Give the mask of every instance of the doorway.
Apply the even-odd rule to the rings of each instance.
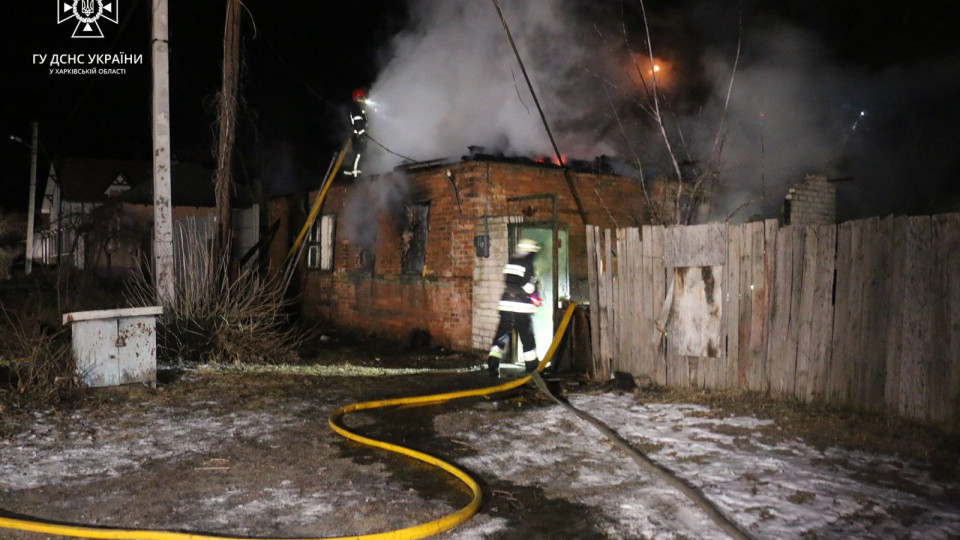
[[[541,247],[534,264],[539,280],[538,284],[539,294],[544,303],[534,312],[533,319],[534,332],[537,348],[538,358],[543,358],[551,345],[555,327],[556,316],[559,312],[560,300],[569,299],[569,275],[568,230],[558,228],[556,232],[556,240],[554,240],[554,227],[550,224],[531,224],[517,223],[508,225],[509,251],[513,255],[517,242],[522,238],[528,238],[536,241]],[[514,361],[520,357],[517,340],[513,340],[511,351]],[[558,246],[556,250],[550,248],[554,245]]]

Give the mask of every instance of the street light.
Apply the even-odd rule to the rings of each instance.
[[[31,151],[30,185],[28,207],[28,215],[26,239],[25,274],[29,275],[32,269],[33,249],[34,220],[35,212],[35,198],[37,178],[37,163],[39,139],[39,128],[37,122],[32,122],[32,143],[29,147]],[[21,144],[27,145],[22,139],[10,134],[9,139]]]

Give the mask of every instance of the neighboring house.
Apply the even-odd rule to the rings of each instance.
[[[148,181],[151,177],[151,168],[149,163],[137,161],[79,158],[66,158],[55,168],[52,164],[46,182],[41,210],[41,221],[34,244],[34,259],[44,264],[56,264],[66,261],[78,268],[86,268],[90,262],[97,266],[100,249],[95,249],[96,256],[91,255],[87,245],[91,238],[90,232],[95,216],[94,211],[110,202],[116,208],[116,197],[135,185]],[[116,223],[105,222],[100,224],[109,228],[94,235],[112,260],[115,250],[120,266],[132,266],[131,259],[135,260],[140,255],[116,245],[116,239],[108,239],[111,227],[117,234],[131,230]],[[103,262],[110,266],[113,260]]]
[[[42,222],[36,243],[35,259],[48,265],[66,261],[79,268],[87,268],[101,273],[122,274],[152,261],[153,192],[152,187],[153,165],[149,162],[78,158],[65,159],[56,170],[52,167],[47,181],[41,212]],[[193,220],[206,235],[212,230],[215,214],[212,178],[212,171],[192,164],[174,163],[171,169],[172,217],[175,226]],[[246,188],[238,187],[233,198],[235,226],[241,231],[235,244],[235,252],[241,252],[256,242],[259,228],[257,207]]]
[[[337,327],[402,340],[428,332],[434,345],[457,350],[489,349],[498,319],[497,304],[503,288],[502,268],[514,244],[521,236],[537,239],[543,246],[537,264],[544,304],[535,318],[540,354],[549,346],[554,324],[556,299],[586,300],[588,251],[584,223],[605,227],[631,227],[649,222],[638,180],[609,173],[590,172],[591,166],[570,171],[570,178],[584,212],[581,218],[572,190],[559,166],[523,159],[506,159],[476,154],[457,162],[432,161],[399,168],[394,172],[355,182],[334,182],[308,236],[302,263],[304,270],[301,313],[308,322],[325,321]],[[272,262],[282,260],[300,229],[308,204],[317,194],[295,204],[289,199],[274,201],[270,207],[271,220],[282,219],[279,241],[270,246]],[[650,198],[663,197],[664,184],[650,186]]]

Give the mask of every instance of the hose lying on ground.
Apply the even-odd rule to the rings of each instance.
[[[702,509],[713,521],[719,527],[732,538],[739,540],[750,540],[749,536],[741,530],[729,519],[698,489],[677,476],[667,469],[655,463],[618,434],[598,419],[574,407],[566,401],[561,399],[552,393],[539,373],[534,373],[531,378],[539,389],[557,403],[592,425],[617,446],[627,452],[629,456],[645,470],[653,474],[685,495]]]
[[[343,425],[342,418],[351,412],[396,406],[422,406],[471,397],[487,396],[522,386],[532,379],[541,391],[559,404],[591,424],[631,456],[644,469],[654,474],[685,495],[704,510],[719,527],[732,537],[739,540],[750,540],[748,536],[718,510],[701,492],[666,469],[655,464],[616,433],[597,419],[575,408],[552,393],[539,374],[550,361],[564,334],[576,305],[571,303],[565,312],[549,349],[533,374],[495,386],[447,393],[355,403],[338,408],[329,416],[329,425],[334,431],[350,440],[406,456],[443,470],[465,484],[472,494],[470,502],[461,509],[433,521],[403,529],[357,536],[296,539],[262,538],[258,540],[402,540],[424,538],[450,529],[464,522],[476,513],[482,502],[482,492],[477,482],[461,469],[443,460],[416,450],[356,434]],[[28,518],[18,519],[0,516],[0,528],[83,538],[111,540],[252,540],[249,536],[242,538],[171,531],[116,529],[54,523]]]
[[[477,389],[429,395],[363,402],[343,406],[334,411],[329,418],[329,424],[334,431],[350,440],[403,455],[444,470],[465,484],[472,493],[471,501],[459,510],[430,522],[398,530],[354,536],[313,538],[263,538],[257,540],[410,540],[427,537],[452,528],[473,516],[479,508],[482,501],[482,492],[477,482],[461,469],[443,460],[409,448],[356,434],[343,425],[342,418],[350,412],[396,406],[421,406],[440,403],[463,398],[484,396],[509,390],[524,385],[531,379],[530,375],[498,385]],[[0,514],[0,529],[7,529],[82,538],[110,540],[256,540],[249,537],[237,537],[157,530],[109,528],[54,523],[37,519],[4,517]],[[564,314],[550,347],[537,369],[542,370],[550,360],[555,352],[572,316],[575,306],[572,302]]]

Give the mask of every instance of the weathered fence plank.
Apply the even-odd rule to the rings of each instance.
[[[664,231],[664,263],[666,267],[714,266],[722,264],[726,258],[725,225],[721,223],[713,223],[704,225],[684,226],[675,226],[667,227]]]
[[[641,256],[641,291],[642,301],[640,305],[641,311],[641,332],[642,338],[640,347],[642,367],[641,373],[648,376],[651,380],[656,381],[656,371],[655,358],[653,346],[656,330],[654,326],[653,288],[652,237],[653,226],[643,226],[641,239],[642,243]]]
[[[655,318],[659,317],[666,297],[665,268],[663,256],[664,251],[664,227],[654,227],[651,236],[651,259],[653,274],[653,313]],[[663,342],[663,328],[656,328],[656,342],[653,355],[656,371],[655,381],[659,384],[665,384],[666,378],[665,344]]]
[[[740,255],[740,283],[739,354],[737,370],[737,386],[745,389],[749,387],[748,373],[752,359],[750,347],[751,317],[753,281],[753,234],[756,224],[745,224],[742,231]]]
[[[815,227],[817,238],[817,248],[816,257],[818,261],[815,282],[812,334],[813,340],[813,361],[810,372],[814,375],[811,379],[813,392],[817,395],[822,396],[826,393],[826,377],[831,355],[832,332],[834,315],[832,300],[835,265],[836,236],[837,228],[832,225],[820,225]]]
[[[588,276],[591,330],[591,351],[592,355],[590,369],[590,377],[599,378],[599,368],[602,356],[600,342],[601,331],[599,323],[601,307],[599,301],[599,283],[598,274],[599,266],[596,248],[598,229],[592,225],[586,225],[586,238],[588,265]]]
[[[903,397],[900,392],[900,382],[903,341],[903,330],[905,290],[905,283],[907,243],[907,218],[899,217],[893,219],[889,253],[891,267],[888,283],[888,309],[885,323],[888,340],[885,356],[886,373],[884,394],[887,407],[893,411],[901,412]]]
[[[770,317],[769,304],[769,298],[772,279],[772,269],[769,263],[773,255],[777,224],[776,219],[755,223],[752,270],[753,278],[753,297],[751,315],[751,338],[750,342],[751,360],[749,379],[751,383],[749,389],[753,391],[764,392],[769,391],[769,383],[766,372],[767,332]]]
[[[659,384],[713,388],[742,388],[795,396],[804,401],[824,400],[869,411],[891,410],[904,416],[934,422],[960,433],[960,214],[931,217],[871,219],[836,225],[778,227],[772,222],[730,226],[692,228],[688,237],[682,229],[645,226],[641,229],[600,230],[587,228],[587,247],[593,260],[589,272],[595,372],[609,378],[610,367],[648,376]],[[701,351],[697,337],[681,334],[710,326],[685,319],[704,308],[692,300],[706,293],[706,276],[698,266],[713,266],[720,298],[721,357],[711,358],[712,345]],[[680,291],[676,268],[684,275],[686,300],[672,299],[666,304],[678,315],[668,335],[663,335],[663,311],[670,282]],[[704,237],[723,245],[724,260],[715,265],[714,256],[687,255],[700,249]],[[683,348],[674,340],[684,337]]]
[[[804,234],[803,263],[801,272],[800,301],[797,320],[798,328],[796,383],[797,397],[805,401],[809,401],[816,397],[813,387],[813,353],[814,349],[813,326],[815,295],[815,287],[818,263],[817,254],[818,238],[817,229],[813,227],[807,227]]]
[[[941,266],[950,259],[945,249],[948,231],[942,228],[943,220],[933,215],[931,226],[931,250],[928,255],[931,260],[931,285],[932,292],[931,319],[931,354],[928,370],[929,382],[926,406],[926,419],[932,422],[941,423],[947,421],[948,402],[945,398],[950,394],[951,389],[948,385],[950,380],[949,359],[950,352],[944,345],[949,342],[949,284],[944,278],[948,276]]]
[[[624,353],[626,345],[625,341],[627,337],[625,331],[623,317],[625,307],[623,289],[625,276],[623,266],[624,260],[623,229],[615,229],[613,239],[613,260],[616,267],[615,276],[613,282],[612,303],[613,309],[611,313],[612,324],[615,337],[615,344],[611,371],[626,371],[626,359]]]
[[[887,240],[892,233],[892,217],[881,220],[875,218],[868,221],[862,238],[864,287],[862,308],[859,353],[863,360],[863,370],[858,401],[855,405],[865,411],[876,411],[882,409],[885,373],[884,353],[887,339],[886,330],[883,324],[887,297],[887,288],[886,283],[889,278],[889,261]]]
[[[741,297],[740,286],[740,260],[743,226],[730,226],[728,230],[728,253],[727,264],[728,302],[725,312],[727,316],[726,320],[727,356],[725,379],[727,388],[735,388],[738,382],[740,320],[740,301]]]
[[[792,270],[790,280],[791,284],[790,319],[786,336],[785,357],[786,374],[788,378],[785,385],[785,391],[795,396],[799,395],[797,388],[797,354],[800,329],[799,319],[801,295],[805,254],[804,250],[805,246],[806,229],[802,227],[791,227],[790,234],[791,249],[789,255],[792,260],[790,265]]]
[[[638,228],[629,228],[627,232],[627,238],[629,262],[629,293],[630,297],[628,317],[629,321],[628,330],[630,337],[630,373],[638,373],[641,367],[641,355],[640,351],[644,337],[641,333],[641,294],[642,247]]]
[[[841,404],[849,403],[850,386],[856,361],[856,349],[859,343],[859,319],[861,306],[859,300],[860,284],[854,274],[857,265],[858,237],[859,233],[856,222],[846,222],[838,227],[836,266],[835,307],[838,315],[834,320],[832,346],[833,350],[832,363],[827,366],[826,383],[826,398],[830,403]]]
[[[926,409],[928,385],[928,367],[932,359],[932,342],[929,338],[933,326],[932,315],[932,293],[930,285],[932,278],[931,252],[932,246],[932,222],[929,217],[908,218],[906,225],[907,237],[904,280],[905,293],[903,311],[904,315],[903,346],[901,353],[900,391],[904,398],[901,404],[901,413],[910,418],[925,419]]]
[[[792,227],[779,230],[775,239],[774,281],[771,290],[769,307],[771,314],[767,353],[767,376],[771,391],[777,394],[793,394],[793,372],[795,366],[788,365],[787,339],[790,317],[790,310],[793,290],[792,283]]]
[[[940,373],[942,385],[939,394],[930,393],[930,398],[935,399],[940,403],[939,412],[932,420],[947,427],[952,433],[960,432],[960,214],[934,216],[934,230],[938,245],[939,262],[938,269],[940,276],[941,291],[939,298],[943,299],[943,304],[939,312],[943,324],[941,328],[938,357],[942,357],[942,365]]]
[[[603,330],[604,341],[601,345],[604,355],[603,375],[609,378],[616,347],[613,313],[614,309],[613,302],[613,282],[615,278],[615,271],[612,258],[612,239],[610,229],[605,229],[602,236],[602,255],[604,263],[604,273],[603,288],[601,294],[601,301],[604,309],[601,315],[601,322]]]

